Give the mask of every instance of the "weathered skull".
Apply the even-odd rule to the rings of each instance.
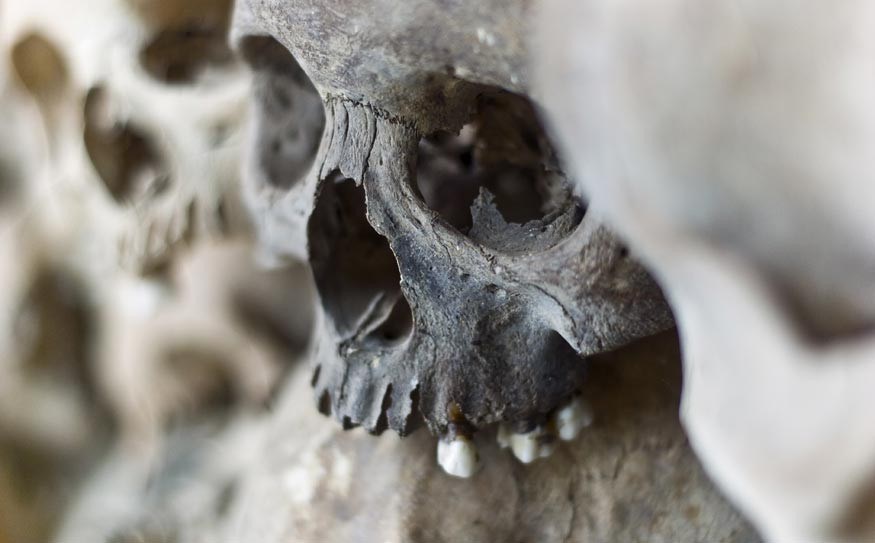
[[[612,0],[552,1],[541,18],[541,46],[535,59],[547,104],[581,183],[657,272],[677,313],[685,360],[683,418],[693,445],[713,477],[771,541],[873,540],[872,478],[875,473],[875,423],[871,417],[875,371],[872,325],[875,314],[875,190],[870,180],[875,163],[875,79],[871,65],[875,50],[875,6],[869,2],[712,2]]]
[[[526,2],[477,2],[448,6],[439,2],[333,2],[246,0],[237,3],[232,39],[256,73],[252,144],[248,158],[248,196],[262,240],[274,256],[309,254],[321,303],[312,376],[320,408],[350,427],[360,425],[377,435],[388,427],[403,435],[413,429],[421,415],[433,433],[467,442],[475,428],[506,421],[518,433],[544,426],[550,413],[574,396],[587,367],[580,356],[608,350],[670,326],[672,319],[657,287],[621,244],[598,220],[597,201],[588,207],[572,192],[527,96]],[[523,451],[513,447],[526,462],[545,450]],[[551,438],[540,431],[530,435],[544,443]]]

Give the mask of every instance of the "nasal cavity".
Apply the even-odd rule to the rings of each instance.
[[[413,320],[410,308],[400,289],[400,275],[395,257],[387,240],[373,229],[367,220],[364,191],[351,180],[335,174],[326,179],[308,226],[311,264],[322,306],[341,338],[352,340],[362,347],[389,347],[405,342],[413,333]]]
[[[119,203],[134,203],[153,198],[165,191],[169,185],[169,168],[162,160],[156,148],[143,132],[134,125],[128,122],[119,121],[114,114],[110,94],[101,87],[94,87],[87,94],[84,106],[84,140],[87,153],[94,167],[111,196]]]

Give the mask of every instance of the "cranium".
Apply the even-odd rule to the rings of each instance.
[[[8,4],[4,10],[4,42],[22,82],[31,90],[44,115],[45,137],[50,145],[45,184],[99,216],[75,224],[101,224],[100,239],[119,238],[105,245],[113,252],[102,259],[115,265],[122,257],[131,270],[160,264],[170,247],[195,233],[216,234],[230,227],[221,221],[239,221],[231,202],[223,202],[236,182],[236,144],[248,80],[225,48],[225,58],[215,51],[223,46],[229,6],[211,2],[188,9],[174,8],[174,2],[97,0],[79,3],[74,17],[55,17],[59,4],[51,0]],[[166,51],[171,40],[177,40],[179,47]]]
[[[547,104],[585,191],[605,203],[606,213],[654,268],[676,310],[685,356],[685,385],[682,415],[693,446],[716,481],[772,541],[872,540],[872,481],[875,464],[875,426],[870,417],[875,370],[871,329],[875,308],[875,216],[872,212],[875,111],[872,106],[875,11],[871,3],[765,2],[577,1],[550,1],[541,18],[541,44],[536,60]]]
[[[500,421],[542,443],[548,415],[573,396],[585,374],[583,356],[617,347],[670,326],[671,317],[656,286],[613,234],[600,223],[598,201],[587,206],[573,194],[541,128],[528,90],[526,23],[531,12],[527,2],[455,4],[450,8],[438,2],[331,2],[243,0],[237,4],[232,38],[255,72],[256,101],[248,160],[248,198],[263,242],[273,256],[309,256],[322,305],[315,340],[313,383],[320,408],[350,427],[359,425],[376,434],[389,428],[403,435],[413,430],[421,414],[431,431],[452,442],[440,450],[444,467],[471,456],[468,440],[475,429]],[[504,436],[525,462],[546,452],[547,447],[520,445],[514,436]],[[576,402],[564,415],[578,424],[586,418]]]

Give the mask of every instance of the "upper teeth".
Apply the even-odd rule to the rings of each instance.
[[[450,441],[439,440],[438,444],[437,453],[438,462],[445,472],[456,477],[467,478],[474,474],[478,466],[479,457],[475,446],[468,438],[461,436],[457,436]]]
[[[553,432],[561,439],[565,441],[570,441],[576,438],[581,429],[591,424],[593,417],[591,407],[582,399],[576,396],[565,406],[554,413],[551,417],[550,423],[545,426],[540,426],[527,433],[513,433],[503,424],[499,425],[497,437],[498,444],[503,448],[510,448],[515,456],[523,463],[529,463],[538,458],[546,457],[553,453],[554,447],[552,440]]]
[[[563,441],[570,441],[576,438],[582,428],[591,425],[593,418],[591,407],[579,397],[575,397],[570,403],[555,413],[554,420],[558,435]]]
[[[497,439],[500,446],[505,447],[510,447],[517,459],[524,463],[530,463],[536,459],[550,456],[554,449],[554,445],[550,441],[547,430],[543,427],[539,427],[527,433],[513,433],[507,430],[506,426],[502,425],[499,428]]]

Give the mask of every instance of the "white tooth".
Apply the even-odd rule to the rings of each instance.
[[[459,436],[450,441],[439,440],[437,450],[438,464],[450,475],[463,478],[467,478],[474,474],[478,466],[479,457],[475,446],[469,439]]]
[[[544,443],[542,442],[546,432],[543,427],[539,427],[530,432],[521,434],[512,434],[510,437],[510,446],[512,451],[519,461],[527,464],[539,458],[549,457],[554,449],[553,443]]]
[[[583,428],[590,425],[593,419],[592,411],[589,405],[579,397],[575,397],[570,403],[555,413],[554,418],[555,425],[557,429],[559,438],[565,441],[571,441],[575,439]]]
[[[537,458],[537,454],[538,444],[536,440],[535,431],[524,434],[513,434],[511,437],[511,449],[518,460],[524,463],[529,463],[533,461]]]

